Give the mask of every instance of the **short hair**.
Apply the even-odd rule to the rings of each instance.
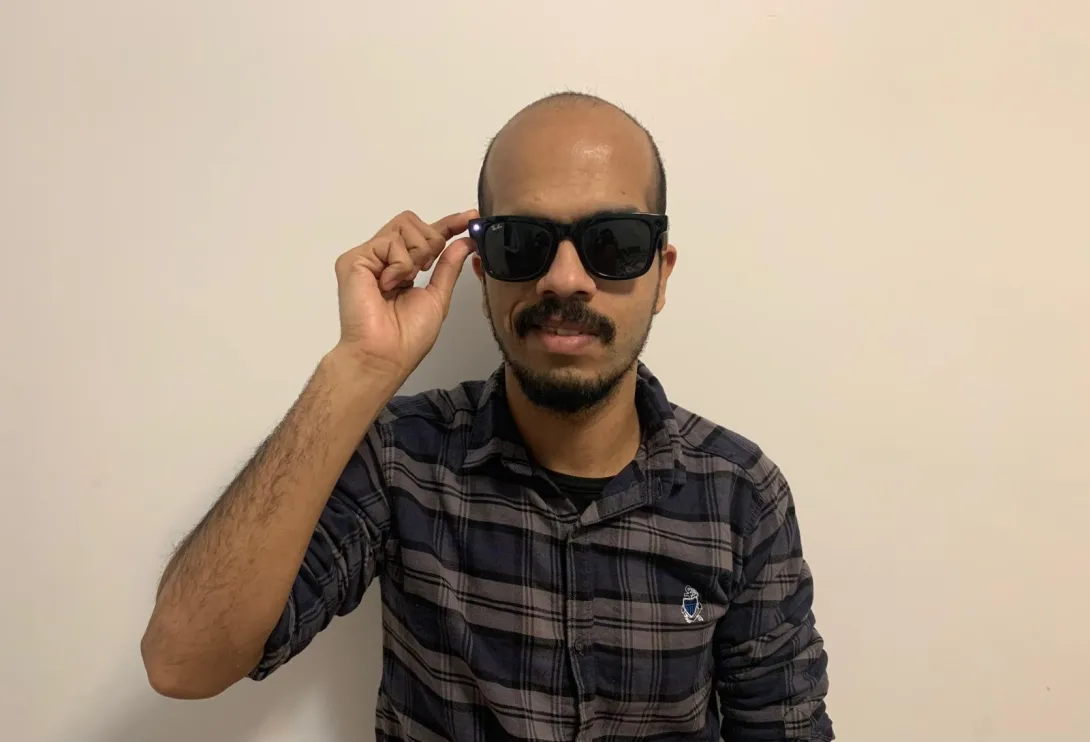
[[[593,105],[607,105],[620,112],[641,130],[647,138],[653,156],[655,172],[650,202],[653,210],[661,215],[666,213],[667,199],[666,174],[663,160],[656,142],[648,129],[631,114],[619,106],[595,95],[571,91],[564,91],[544,96],[521,110],[526,111],[545,104],[568,101],[584,102]],[[477,188],[478,210],[482,216],[491,216],[492,204],[486,181],[486,168],[495,143],[503,129],[490,139],[479,172]]]

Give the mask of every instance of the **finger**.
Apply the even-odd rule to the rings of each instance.
[[[437,257],[450,239],[440,232],[432,225],[427,223],[413,212],[405,212],[403,215],[405,222],[412,225],[423,237],[426,241],[428,245],[433,251],[432,258]]]
[[[379,288],[384,291],[389,291],[403,281],[412,281],[418,272],[418,268],[411,258],[405,243],[400,235],[392,235],[375,246],[375,255],[385,265],[378,277]]]
[[[438,258],[427,288],[440,296],[445,306],[448,306],[456,283],[463,269],[466,257],[474,250],[472,239],[462,238],[451,243]]]
[[[442,235],[445,241],[449,240],[467,230],[469,221],[480,216],[475,208],[470,210],[449,215],[435,222],[431,225],[438,233]]]
[[[398,214],[389,221],[375,233],[375,237],[392,232],[396,233],[400,224],[414,218],[419,219],[414,212],[407,210]]]
[[[382,294],[383,298],[388,300],[394,298],[404,290],[415,287],[413,281],[401,281],[393,288],[387,291],[383,291]]]
[[[399,224],[397,228],[404,241],[408,252],[414,264],[418,267],[422,267],[431,262],[443,249],[445,242],[430,226],[417,219],[415,223],[408,221]]]
[[[365,243],[347,251],[338,257],[334,267],[339,282],[344,283],[350,275],[356,272],[365,273],[377,279],[385,265],[375,254],[371,244]]]

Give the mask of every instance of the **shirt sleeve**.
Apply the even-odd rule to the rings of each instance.
[[[335,615],[345,616],[359,605],[366,589],[382,567],[385,544],[389,530],[390,513],[382,464],[383,445],[379,425],[374,425],[351,458],[338,481],[319,519],[285,607],[278,622],[266,642],[261,660],[249,674],[250,679],[262,680],[306,648],[318,633],[327,627]]]
[[[792,493],[780,471],[771,465],[763,482],[749,483],[737,493],[748,500],[750,509],[740,543],[740,553],[729,588],[732,598],[727,611],[717,627],[715,636],[716,684],[720,700],[722,739],[738,742],[761,741],[793,742],[834,740],[834,735],[824,700],[828,689],[827,656],[812,613],[813,581],[803,555]]]

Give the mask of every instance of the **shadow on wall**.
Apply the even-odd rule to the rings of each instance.
[[[299,739],[304,722],[307,730],[322,729],[323,742],[356,742],[373,737],[374,713],[381,658],[381,604],[377,584],[372,586],[358,610],[348,617],[338,618],[301,654],[260,684],[245,680],[218,697],[205,701],[174,701],[156,696],[145,683],[143,691],[102,712],[63,738],[93,742],[256,742]],[[402,388],[405,394],[436,387],[449,387],[465,379],[486,377],[499,365],[499,357],[480,307],[480,287],[468,264],[456,290],[451,312],[435,347]],[[131,687],[136,672],[143,679],[143,667],[124,667],[118,687]],[[134,648],[140,637],[133,636]]]

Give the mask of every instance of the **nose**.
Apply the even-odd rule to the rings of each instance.
[[[587,299],[596,292],[596,281],[586,271],[571,240],[564,240],[558,247],[556,255],[546,274],[538,282],[537,289],[539,294],[555,294],[562,299],[577,294],[583,294]]]

